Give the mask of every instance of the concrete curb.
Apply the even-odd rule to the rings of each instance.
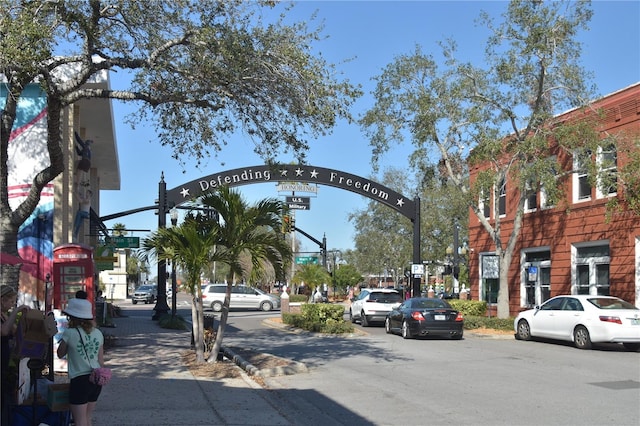
[[[249,375],[261,377],[270,377],[284,375],[291,375],[299,373],[305,373],[309,371],[305,364],[296,361],[286,360],[289,364],[285,366],[281,366],[265,369],[260,369],[250,363],[230,349],[222,347],[222,351],[224,356],[233,361],[237,365],[247,372]],[[269,354],[271,356],[275,356],[270,354]]]

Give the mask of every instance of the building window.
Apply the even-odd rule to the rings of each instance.
[[[609,269],[610,261],[609,246],[607,242],[602,244],[577,246],[575,249],[575,291],[571,294],[610,295],[610,274]]]
[[[596,194],[598,198],[602,198],[616,195],[617,191],[617,151],[615,145],[612,144],[603,148],[599,148],[597,158],[597,163],[599,172],[598,177]]]
[[[500,179],[499,194],[499,201],[498,208],[499,216],[502,216],[501,217],[506,215],[506,182],[505,178]]]
[[[521,294],[521,306],[526,307],[532,307],[540,305],[550,298],[551,288],[551,254],[550,250],[537,248],[537,249],[523,252],[523,262]]]
[[[573,189],[574,187],[573,196],[574,202],[585,201],[591,199],[591,184],[589,183],[588,172],[588,164],[592,153],[588,150],[582,152],[578,151],[574,153],[573,162],[574,171],[573,178]]]
[[[482,190],[480,194],[479,201],[479,208],[483,213],[485,218],[489,219],[490,217],[490,200],[487,191],[483,190]]]
[[[526,195],[524,210],[526,212],[531,212],[537,210],[537,201],[538,197],[536,185],[533,181],[527,182],[525,187]]]
[[[546,209],[553,208],[555,205],[550,199],[549,193],[553,190],[553,186],[548,191],[544,182],[540,182],[540,209]],[[549,174],[554,178],[551,180],[547,180],[547,184],[557,184],[557,177],[558,173],[557,170],[556,157],[552,155],[549,159],[550,168],[549,166]]]

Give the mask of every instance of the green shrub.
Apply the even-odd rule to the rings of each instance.
[[[467,329],[487,328],[499,330],[513,330],[513,323],[514,317],[503,319],[495,317],[477,316],[464,316],[464,328]]]
[[[451,299],[447,301],[453,308],[462,313],[464,317],[471,316],[482,316],[486,315],[487,310],[487,306],[486,301],[468,300]]]
[[[308,301],[309,297],[305,295],[299,294],[292,294],[294,295],[290,295],[289,298],[290,303],[303,303]]]
[[[309,331],[336,334],[352,333],[355,330],[352,323],[344,321],[344,308],[340,305],[318,304],[303,304],[301,308],[302,313],[282,313],[282,321],[286,324]]]

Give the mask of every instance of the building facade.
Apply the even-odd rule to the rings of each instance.
[[[527,195],[524,218],[509,271],[509,300],[511,316],[523,310],[540,304],[551,297],[561,294],[590,294],[613,295],[640,306],[640,216],[628,208],[618,182],[603,192],[595,182],[589,180],[586,174],[572,173],[563,183],[564,199],[555,205],[547,205],[543,189],[533,190]],[[640,82],[595,101],[589,111],[573,110],[559,116],[561,121],[581,119],[581,115],[596,114],[599,134],[603,136],[612,136],[619,142],[637,141],[640,136]],[[497,301],[499,265],[493,242],[475,214],[471,213],[469,220],[469,246],[474,249],[469,258],[470,291],[473,299],[487,301],[494,310]],[[520,194],[515,183],[508,180],[497,201],[491,197],[481,209],[490,222],[495,223],[493,204],[499,202],[502,241],[506,241],[513,230],[516,204]],[[603,159],[602,164],[614,165],[609,172],[616,173],[630,158],[613,144],[610,148],[594,153],[597,165]],[[572,171],[578,156],[558,150],[558,161],[565,166],[565,171]],[[469,173],[472,181],[481,168],[476,168]],[[607,210],[612,201],[618,201],[618,208]]]
[[[65,109],[61,117],[63,132],[62,136],[65,161],[65,171],[49,184],[41,194],[40,203],[29,219],[21,226],[18,236],[18,250],[24,265],[21,270],[19,286],[21,303],[43,307],[46,301],[45,290],[57,284],[53,280],[53,270],[54,248],[68,244],[76,244],[94,249],[98,244],[100,235],[97,229],[100,209],[100,190],[120,190],[120,174],[111,101],[107,99],[84,99]],[[46,146],[48,117],[46,95],[37,84],[31,84],[24,91],[19,102],[16,120],[10,136],[8,155],[8,189],[11,208],[15,209],[26,197],[36,174],[50,164]],[[105,71],[94,76],[85,86],[110,89],[109,74]],[[0,86],[0,103],[5,99],[6,87]]]

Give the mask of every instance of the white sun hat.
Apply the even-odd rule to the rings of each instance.
[[[73,298],[69,300],[66,308],[63,313],[76,318],[81,319],[86,319],[88,320],[93,319],[92,304],[88,300],[84,299]]]

